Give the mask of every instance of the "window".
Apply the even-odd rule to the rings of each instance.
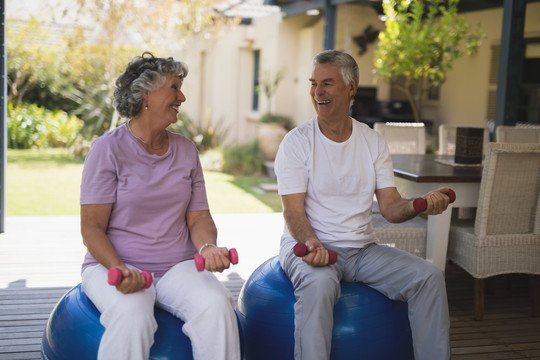
[[[253,65],[254,63],[253,72],[253,91],[252,110],[254,111],[258,111],[259,107],[259,93],[258,89],[259,85],[259,78],[260,56],[260,50],[254,50],[253,53]]]

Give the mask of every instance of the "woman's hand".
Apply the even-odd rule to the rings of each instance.
[[[137,292],[141,290],[145,287],[146,283],[146,279],[142,273],[136,269],[129,269],[124,265],[122,266],[115,266],[122,271],[123,278],[120,283],[116,286],[117,290],[124,294],[128,294]]]
[[[222,272],[230,267],[231,263],[229,252],[228,248],[222,247],[211,246],[207,246],[202,249],[201,254],[205,260],[205,269],[212,272]]]

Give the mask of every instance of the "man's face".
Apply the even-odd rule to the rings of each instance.
[[[341,120],[349,114],[350,101],[356,90],[355,80],[348,86],[344,83],[338,66],[330,64],[319,64],[314,66],[311,78],[310,77],[311,87],[310,93],[314,107],[320,119],[328,121],[336,121]]]

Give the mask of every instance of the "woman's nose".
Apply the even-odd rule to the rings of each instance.
[[[187,101],[186,100],[186,98],[184,94],[180,89],[177,94],[177,98],[181,100],[183,102]]]

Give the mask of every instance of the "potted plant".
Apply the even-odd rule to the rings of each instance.
[[[265,113],[259,120],[257,139],[259,143],[259,146],[265,156],[266,161],[273,161],[277,153],[280,144],[287,132],[293,128],[293,124],[292,120],[289,116],[269,113]]]
[[[286,115],[271,113],[271,100],[276,91],[278,86],[284,75],[284,69],[279,71],[272,77],[267,74],[265,80],[258,86],[257,91],[262,92],[265,94],[267,101],[267,111],[258,119],[258,125],[257,140],[266,160],[272,162],[275,158],[279,145],[286,133],[294,127],[292,118]]]

